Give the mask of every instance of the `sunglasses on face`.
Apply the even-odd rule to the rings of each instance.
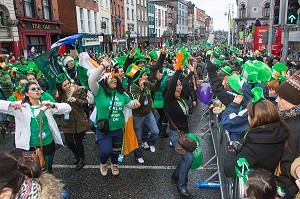
[[[42,89],[39,87],[34,87],[29,90],[33,91],[40,91]]]

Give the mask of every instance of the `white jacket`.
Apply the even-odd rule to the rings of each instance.
[[[30,105],[27,103],[23,104],[21,110],[12,108],[8,105],[13,102],[1,100],[0,101],[0,112],[3,113],[7,114],[12,115],[15,117],[15,140],[16,148],[25,149],[25,150],[29,150],[30,146],[30,138],[31,132],[30,128],[31,116],[32,114]],[[66,114],[70,112],[71,111],[71,107],[69,104],[65,103],[53,103],[58,107],[53,109],[53,108],[45,110],[45,114],[48,120],[49,127],[52,133],[55,143],[62,145],[63,145],[61,134],[55,121],[53,117],[54,114]],[[21,101],[15,101],[17,102],[12,103],[21,104]]]

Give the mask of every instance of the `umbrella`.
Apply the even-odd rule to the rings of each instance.
[[[9,51],[3,48],[0,48],[0,51],[4,52],[8,52]]]

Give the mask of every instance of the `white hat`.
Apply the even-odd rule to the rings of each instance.
[[[69,61],[74,61],[74,59],[72,57],[68,56],[64,59],[63,63],[65,67]]]

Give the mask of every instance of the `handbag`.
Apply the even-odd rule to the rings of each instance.
[[[170,118],[166,112],[165,110],[165,114],[168,118],[168,119],[175,128],[178,133],[178,139],[175,147],[175,151],[179,153],[180,154],[185,154],[186,152],[187,151],[192,152],[196,149],[197,145],[196,141],[188,136],[185,132],[184,134],[181,130],[180,131],[174,123]]]
[[[109,133],[109,120],[111,116],[114,104],[115,96],[116,93],[114,91],[114,94],[112,102],[112,106],[109,113],[108,119],[101,119],[97,121],[96,126],[101,132],[105,134]]]
[[[42,110],[40,110],[40,148],[35,147],[35,151],[25,151],[22,153],[23,157],[24,158],[31,159],[38,164],[43,169],[45,166],[46,165],[43,153],[42,138],[43,134],[42,129]]]
[[[85,132],[87,132],[91,130],[92,129],[92,125],[89,123],[88,118],[87,120],[84,116],[83,118],[85,121],[85,125],[86,127]],[[77,108],[75,108],[71,105],[73,111],[75,111],[78,115],[82,115],[75,109]]]

